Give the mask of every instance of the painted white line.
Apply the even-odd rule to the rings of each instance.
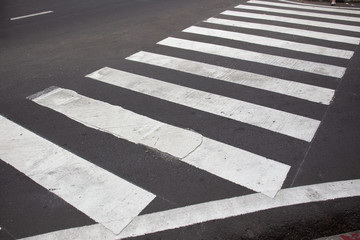
[[[261,30],[279,33],[299,36],[324,40],[344,43],[358,45],[360,42],[360,38],[346,36],[319,32],[294,28],[285,27],[273,25],[255,23],[240,21],[216,18],[209,18],[203,22],[209,23],[228,26],[243,28]]]
[[[63,114],[87,126],[109,133],[137,144],[142,144],[170,154],[178,158],[183,158],[200,146],[202,141],[202,136],[197,133],[172,126],[132,112],[117,106],[83,96],[73,91],[60,88],[57,88],[32,100],[43,106],[50,108]]]
[[[278,110],[246,102],[235,99],[202,91],[153,79],[109,68],[103,68],[88,76],[88,77],[111,84],[147,95],[193,108],[249,124],[306,141],[311,141],[320,123],[320,121],[293,114]]]
[[[129,237],[141,236],[152,233],[184,227],[204,222],[229,218],[280,207],[288,207],[294,205],[326,201],[344,198],[356,197],[360,197],[360,179],[346,181],[325,183],[298,187],[280,190],[277,196],[273,199],[267,198],[260,194],[254,194],[227,199],[203,203],[170,210],[143,215],[136,217],[119,235],[115,235],[105,229],[100,224],[96,224],[88,226],[63,230],[27,238],[21,240],[39,240],[62,239],[104,239],[108,240],[121,239]]]
[[[252,153],[224,144],[204,137],[202,145],[191,154],[184,158],[183,161],[198,168],[205,170],[215,175],[243,186],[272,198],[276,195],[281,188],[290,168],[290,166],[274,161]]]
[[[44,11],[46,12],[42,12],[28,15],[22,16],[11,18],[9,19],[13,21],[14,20],[16,20],[26,18],[37,16],[46,14],[53,13],[53,11]]]
[[[260,63],[279,67],[302,71],[322,75],[333,77],[340,78],[344,75],[346,68],[320,63],[278,56],[266,54],[240,49],[219,45],[201,42],[169,37],[157,43],[166,46],[200,52],[215,55],[247,61]]]
[[[289,166],[260,156],[204,137],[197,133],[166,124],[132,112],[117,106],[112,105],[80,95],[72,91],[64,89],[56,89],[46,94],[35,98],[34,101],[39,104],[59,112],[85,125],[114,135],[120,138],[133,142],[142,144],[159,150],[175,156],[180,160],[218,176],[258,192],[261,192],[271,197],[273,197],[281,187],[290,168]],[[94,73],[93,76],[101,76],[106,70]]]
[[[352,7],[347,7],[331,6],[327,6],[321,5],[321,6],[314,4],[309,4],[297,2],[290,1],[284,0],[277,0],[281,2],[285,2],[289,4],[296,5],[309,6],[314,7],[318,8],[316,7],[326,8],[341,9],[341,10],[344,9],[349,9],[353,11],[357,11],[360,10],[360,8]]]
[[[285,49],[294,51],[314,54],[340,58],[349,59],[353,56],[353,51],[342,50],[333,48],[329,48],[316,45],[300,43],[265,37],[229,31],[215,29],[193,26],[192,26],[182,31],[184,32],[202,35],[233,40],[255,44]]]
[[[233,16],[237,17],[248,18],[265,20],[282,22],[296,24],[308,26],[312,26],[324,28],[335,29],[339,30],[356,32],[356,33],[360,32],[360,27],[356,26],[346,25],[344,24],[332,23],[317,21],[300,19],[270,15],[266,14],[259,14],[237,11],[230,11],[228,10],[221,13],[223,15]]]
[[[173,229],[213,220],[222,219],[275,208],[307,203],[323,201],[347,197],[360,196],[360,180],[347,181],[306,186],[280,190],[275,199],[268,198],[260,194],[255,194],[205,203],[167,211],[140,216],[134,219],[124,230],[119,236],[121,238],[144,235],[150,233]]]
[[[290,81],[257,74],[223,67],[174,57],[152,53],[141,51],[125,59],[144,63],[175,70],[224,81],[269,91],[314,102],[328,105],[331,101],[334,95],[335,90]]]
[[[255,0],[251,0],[246,3],[248,3],[257,4],[271,6],[282,7],[286,8],[299,9],[314,10],[328,12],[340,13],[357,14],[357,15],[360,14],[360,12],[357,10],[347,10],[339,8],[335,8],[331,7],[331,8],[324,7],[317,5],[313,5],[309,6],[303,5],[287,4],[275,2],[261,1]]]
[[[245,10],[251,10],[262,11],[268,13],[273,13],[288,14],[294,16],[302,16],[318,18],[327,19],[338,20],[352,22],[356,22],[356,23],[360,22],[360,17],[353,17],[336,15],[328,14],[323,14],[311,12],[307,12],[291,10],[278,9],[265,7],[259,7],[247,5],[239,5],[234,8]]]
[[[42,186],[55,194],[99,223],[103,225],[114,233],[117,234],[135,218],[156,196],[79,157],[42,138],[5,118],[0,115],[0,158],[20,171]]]

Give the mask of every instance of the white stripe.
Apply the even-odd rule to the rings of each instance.
[[[129,111],[117,106],[112,105],[82,96],[72,91],[64,89],[56,89],[33,100],[41,105],[52,109],[88,126],[114,135],[118,137],[154,148],[180,158],[180,160],[218,176],[241,185],[258,192],[261,192],[271,197],[273,197],[281,187],[290,167],[289,166],[225,144],[206,138],[197,133],[166,124]]]
[[[150,214],[137,217],[131,224],[129,224],[119,236],[121,238],[144,235],[150,233],[173,229],[213,220],[222,219],[275,208],[307,203],[323,201],[347,197],[360,196],[360,180],[353,180],[334,183],[327,183],[293,188],[281,190],[278,194],[275,199],[271,199],[259,194],[255,194],[228,199],[210,202],[167,211]]]
[[[359,17],[353,17],[343,16],[328,14],[323,14],[311,12],[307,12],[291,10],[277,9],[274,8],[260,7],[245,5],[239,5],[234,8],[245,10],[252,10],[275,13],[288,14],[296,16],[302,16],[319,18],[346,21],[354,22],[359,23],[360,19]]]
[[[271,160],[249,152],[221,143],[207,138],[203,138],[202,145],[191,154],[184,158],[183,161],[198,168],[205,170],[215,175],[246,187],[254,191],[259,192],[269,197],[273,198],[281,188],[290,168],[290,166]]]
[[[296,70],[333,77],[340,78],[344,75],[346,68],[326,64],[307,61],[260,53],[230,47],[207,43],[175,38],[170,37],[163,40],[158,43],[158,44],[171,47],[195,51],[210,54],[226,57],[265,64]]]
[[[200,27],[192,26],[182,31],[184,32],[202,35],[215,37],[233,40],[266,46],[274,47],[291,50],[293,51],[309,53],[340,58],[349,59],[353,56],[353,52],[351,51],[342,50],[333,48],[329,48],[316,45],[299,43],[277,39],[259,36],[229,31]]]
[[[273,21],[283,22],[308,26],[313,26],[317,27],[334,29],[348,31],[356,32],[356,33],[360,32],[360,27],[342,24],[332,23],[318,21],[299,19],[286,17],[267,15],[269,14],[259,14],[251,13],[236,11],[230,11],[228,10],[221,13],[223,15],[233,16],[247,18],[266,20]]]
[[[73,206],[78,209],[116,234],[117,234],[135,218],[156,196],[79,157],[40,137],[1,116],[0,117],[0,158],[20,171],[42,186],[49,190],[63,199]]]
[[[275,2],[259,1],[255,0],[251,0],[246,3],[248,3],[264,5],[281,7],[290,8],[303,9],[312,10],[316,10],[328,12],[340,13],[359,14],[360,14],[360,11],[356,10],[348,10],[336,8],[330,7],[332,8],[328,8],[317,5],[308,6],[304,5],[287,4]]]
[[[82,227],[63,230],[59,231],[22,239],[23,240],[77,239],[91,240],[100,239],[112,240],[145,235],[147,234],[184,227],[200,223],[205,222],[239,216],[275,208],[292,206],[294,205],[326,201],[360,196],[360,180],[347,180],[349,181],[332,182],[298,187],[280,190],[277,196],[273,199],[267,198],[260,194],[254,194],[209,202],[179,208],[155,213],[138,216],[119,235],[115,235],[108,231],[98,224]]]
[[[255,126],[263,128],[303,140],[307,141],[311,141],[320,123],[320,121],[258,105],[218,95],[153,79],[113,69],[109,68],[103,68],[88,76],[94,79],[102,81],[124,88],[175,103],[239,121]]]
[[[90,127],[106,132],[110,133],[120,138],[123,138],[137,144],[142,144],[170,154],[178,158],[183,158],[189,154],[195,149],[201,145],[202,139],[201,135],[191,131],[186,130],[162,123],[152,119],[134,113],[118,106],[111,105],[107,103],[82,96],[73,91],[65,89],[57,88],[32,100],[41,105],[57,111],[69,117]]]
[[[46,14],[53,13],[53,11],[44,11],[46,12],[42,12],[28,15],[16,17],[9,19],[12,20],[16,20],[26,18],[37,16]]]
[[[348,36],[332,34],[306,30],[285,27],[273,25],[254,23],[241,21],[237,21],[225,19],[215,18],[210,18],[204,21],[205,22],[215,24],[244,28],[261,30],[274,32],[278,33],[294,35],[311,38],[319,39],[324,40],[358,45],[360,42],[360,38],[350,37]]]
[[[340,6],[342,7],[336,6],[327,6],[321,5],[321,8],[330,8],[343,10],[344,9],[349,9],[353,11],[356,11],[360,10],[360,8],[352,7],[346,7]],[[309,4],[297,2],[290,1],[284,0],[279,0],[277,1],[284,2],[294,5],[310,6],[313,7],[320,7],[319,5],[313,4]]]
[[[141,51],[125,59],[131,60],[166,68],[193,74],[205,77],[213,78],[219,80],[256,88],[278,93],[318,103],[329,104],[334,95],[335,90],[305,84],[271,77],[237,70],[214,65],[178,58]]]

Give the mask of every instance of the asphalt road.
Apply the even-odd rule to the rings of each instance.
[[[53,86],[68,89],[87,97],[122,107],[149,118],[198,133],[205,137],[266,158],[291,167],[281,188],[288,189],[310,185],[360,179],[360,82],[360,54],[359,45],[269,31],[243,28],[241,33],[353,52],[353,56],[348,59],[239,41],[182,32],[187,27],[194,26],[240,32],[238,28],[201,22],[211,17],[235,20],[239,18],[219,14],[240,4],[252,7],[257,5],[235,0],[179,1],[173,0],[35,1],[0,1],[0,115],[70,152],[150,192],[156,196],[141,212],[140,216],[209,202],[254,194],[258,192],[190,165],[144,144],[137,144],[85,125],[49,108],[41,106],[27,97]],[[360,229],[360,196],[355,196],[273,208],[218,220],[198,222],[189,226],[147,234],[133,239],[311,239]],[[84,77],[104,67],[109,67],[190,88],[305,117],[321,123],[311,141],[305,141],[276,131],[165,100],[124,88],[117,87]],[[36,183],[23,173],[6,162],[5,155],[0,155],[0,239],[18,239],[66,229],[96,225],[97,221],[68,203],[49,189]],[[125,59],[140,50],[238,70],[334,90],[335,96],[329,104],[322,104],[274,92],[164,68]],[[259,53],[323,64],[346,69],[345,75],[339,77],[328,76],[260,62],[256,59],[237,59],[155,44],[168,37],[204,42]],[[271,21],[242,17],[243,22],[262,23],[352,37],[360,39],[360,32]],[[359,22],[301,16],[300,19],[360,27]],[[53,11],[47,14],[16,20],[10,18],[47,11]],[[354,14],[328,13],[341,16],[360,17]],[[261,10],[246,9],[241,12],[256,13]],[[274,13],[279,16],[290,16],[283,13]]]

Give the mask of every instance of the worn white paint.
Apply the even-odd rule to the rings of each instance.
[[[308,72],[316,74],[340,78],[344,75],[346,68],[332,65],[296,59],[284,57],[261,53],[240,49],[219,45],[201,42],[182,39],[169,37],[157,43],[158,44],[171,47],[183,49],[215,55],[247,61],[254,62],[301,71]]]
[[[73,91],[61,88],[57,88],[32,100],[43,106],[50,108],[63,114],[73,119],[90,127],[109,133],[137,144],[142,144],[170,154],[178,158],[182,158],[186,156],[199,146],[203,140],[200,134],[169,125],[135,113],[120,107],[83,96]]]
[[[182,31],[184,32],[202,35],[233,40],[249,43],[272,47],[280,48],[294,51],[314,54],[340,58],[349,59],[353,56],[353,51],[341,50],[342,49],[329,48],[317,45],[300,43],[272,38],[265,37],[229,31],[200,27],[196,26],[192,26]]]
[[[274,199],[268,198],[261,194],[254,194],[242,196],[198,204],[155,213],[138,216],[118,236],[104,229],[102,225],[98,224],[77,228],[63,230],[27,238],[21,240],[41,240],[64,239],[101,239],[112,240],[145,235],[148,234],[192,225],[204,222],[239,216],[275,208],[291,206],[301,204],[327,201],[332,200],[360,196],[360,179],[318,184],[285,189],[280,190]]]
[[[360,38],[353,37],[342,35],[333,34],[321,32],[306,30],[296,28],[292,28],[280,26],[265,24],[231,20],[218,18],[209,18],[203,22],[209,23],[228,26],[243,28],[260,30],[274,32],[278,33],[285,34],[300,36],[304,37],[317,39],[329,41],[338,42],[357,45],[360,43]]]
[[[41,12],[33,14],[29,14],[29,15],[22,16],[11,18],[9,19],[12,20],[12,21],[15,20],[26,18],[37,16],[46,14],[53,13],[53,11],[44,11],[46,12]]]
[[[268,13],[273,13],[288,14],[294,16],[303,16],[315,18],[329,19],[334,20],[338,20],[357,23],[360,22],[360,17],[340,16],[341,15],[325,14],[312,12],[308,12],[292,10],[279,9],[273,8],[263,7],[259,7],[251,5],[239,5],[234,8],[245,10],[251,10],[262,11]]]
[[[334,29],[346,31],[356,32],[356,33],[360,32],[360,27],[358,26],[334,23],[319,21],[301,19],[295,18],[278,16],[266,14],[257,13],[253,13],[238,11],[233,11],[227,10],[221,13],[223,15],[254,19],[258,19],[270,21],[275,21],[279,22],[295,24],[304,25],[310,27],[312,26],[324,28]]]
[[[289,166],[240,149],[206,138],[197,133],[169,125],[132,112],[117,106],[112,105],[80,95],[72,91],[64,89],[56,89],[33,100],[39,104],[64,114],[70,118],[91,127],[114,135],[121,138],[157,149],[177,157],[182,161],[218,176],[258,192],[262,192],[268,196],[273,197],[281,187],[290,168]],[[106,69],[92,75],[102,76]]]
[[[0,117],[0,158],[29,177],[37,183],[55,194],[96,221],[103,225],[114,233],[117,234],[135,218],[156,196],[151,193],[146,191],[97,166],[67,151],[1,116]]]
[[[272,6],[287,8],[296,9],[301,9],[319,11],[329,12],[338,13],[342,13],[351,14],[360,15],[360,11],[356,10],[351,10],[331,7],[326,7],[313,4],[314,5],[308,6],[304,5],[288,4],[276,2],[262,1],[255,0],[251,0],[246,2],[248,3],[261,5]]]
[[[278,110],[246,102],[235,99],[202,91],[146,77],[109,68],[103,68],[88,76],[94,79],[118,86],[124,88],[168,101],[228,118],[262,128],[303,140],[307,141],[311,141],[320,123],[320,121],[293,114]]]
[[[163,55],[141,51],[125,59],[175,70],[193,74],[205,77],[233,83],[256,88],[290,96],[318,103],[329,104],[334,96],[334,90],[290,81],[253,73],[241,71],[237,70],[209,64]]]
[[[184,158],[183,161],[198,168],[205,170],[213,174],[243,186],[272,198],[274,197],[281,188],[284,181],[290,168],[290,166],[283,164],[237,148],[206,138],[204,137],[202,145],[191,154]]]

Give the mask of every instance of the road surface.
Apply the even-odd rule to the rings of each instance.
[[[281,1],[223,1],[108,0],[103,1],[27,1],[1,1],[1,8],[0,149],[0,239],[7,239],[248,239],[308,239],[360,229],[360,150],[358,146],[360,137],[360,66],[360,10]]]

